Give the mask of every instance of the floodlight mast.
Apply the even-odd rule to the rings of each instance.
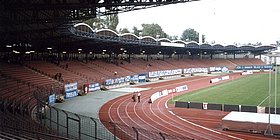
[[[269,95],[269,109],[268,124],[264,134],[267,135],[273,135],[271,124],[271,105],[270,107],[271,101],[271,77],[272,69],[270,69],[269,72],[269,93],[268,91]],[[271,65],[271,61],[270,59],[270,63]]]
[[[275,100],[275,108],[274,113],[277,114],[277,63],[276,58],[278,57],[274,56],[275,68],[275,98],[274,96]]]

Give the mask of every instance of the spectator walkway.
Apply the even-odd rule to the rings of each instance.
[[[137,91],[142,91],[150,89],[148,88],[138,88],[137,86],[148,84],[156,83],[184,78],[182,77],[178,77],[180,78],[175,78],[171,79],[161,80],[150,82],[141,83],[134,85],[127,86],[119,88],[109,90],[105,91],[96,91],[88,94],[84,96],[79,96],[74,98],[68,99],[64,103],[60,103],[53,105],[55,107],[63,110],[82,115],[95,118],[99,118],[99,109],[107,102],[118,97],[125,95],[130,94]]]

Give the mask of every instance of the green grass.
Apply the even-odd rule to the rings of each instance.
[[[261,105],[260,103],[268,96],[269,92],[269,74],[253,74],[255,75],[245,76],[242,78],[222,84],[216,85],[208,88],[202,89],[184,94],[179,96],[177,96],[170,100],[169,101],[170,104],[174,104],[175,101],[196,102],[216,103],[221,104],[249,105],[256,106],[258,105],[263,106],[269,106],[269,99],[266,99]],[[278,74],[277,82],[277,106],[280,107],[280,81],[280,74]],[[273,96],[271,98],[271,106],[274,106],[275,99],[274,92],[274,86],[275,76],[276,75],[272,74],[272,83],[271,81],[272,88],[271,92]]]

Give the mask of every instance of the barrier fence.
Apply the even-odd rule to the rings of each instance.
[[[192,138],[185,137],[178,135],[173,135],[167,134],[160,132],[147,131],[147,130],[141,128],[133,127],[105,120],[100,120],[95,118],[89,117],[59,109],[49,105],[46,102],[49,94],[47,90],[36,90],[34,95],[37,100],[37,112],[36,118],[39,123],[43,126],[55,131],[57,135],[73,139],[92,140],[104,140],[102,139],[111,140],[123,139],[127,140],[152,139],[172,140],[176,139],[187,140]],[[45,91],[47,93],[41,93]]]
[[[7,100],[1,96],[0,101],[0,131],[4,131],[19,137],[30,139],[70,139],[93,140],[114,140],[123,139],[128,140],[132,139],[134,140],[145,139],[180,140],[187,140],[192,138],[180,136],[181,135],[173,135],[160,132],[153,131],[149,131],[144,129],[117,123],[105,120],[101,120],[73,113],[53,107],[48,103],[50,102],[49,97],[55,93],[58,96],[63,93],[63,87],[59,85],[51,85],[43,87],[39,87],[35,85],[31,85],[27,83],[32,90],[28,91],[28,95],[32,95],[35,97],[28,100],[32,101],[24,105],[20,102],[18,106],[15,106],[14,101]],[[7,80],[11,78],[1,75],[2,82],[0,82],[1,87],[4,87]],[[23,81],[16,81],[21,84],[27,84]],[[17,87],[12,89],[17,90]]]
[[[196,109],[213,110],[217,110],[231,112],[231,111],[244,112],[262,113],[269,113],[269,107],[262,107],[254,106],[238,105],[234,105],[220,104],[206,103],[188,102],[176,101],[175,103],[175,107],[182,108],[191,108]],[[276,113],[275,112],[275,108],[271,107],[271,109],[270,109],[272,114],[276,114],[280,114],[280,108],[276,108]],[[262,109],[264,108],[265,110]]]

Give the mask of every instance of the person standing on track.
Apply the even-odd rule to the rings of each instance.
[[[133,102],[136,102],[136,96],[137,96],[135,91],[132,96]]]
[[[138,91],[138,96],[137,94],[138,98],[138,102],[140,102],[141,93]]]

